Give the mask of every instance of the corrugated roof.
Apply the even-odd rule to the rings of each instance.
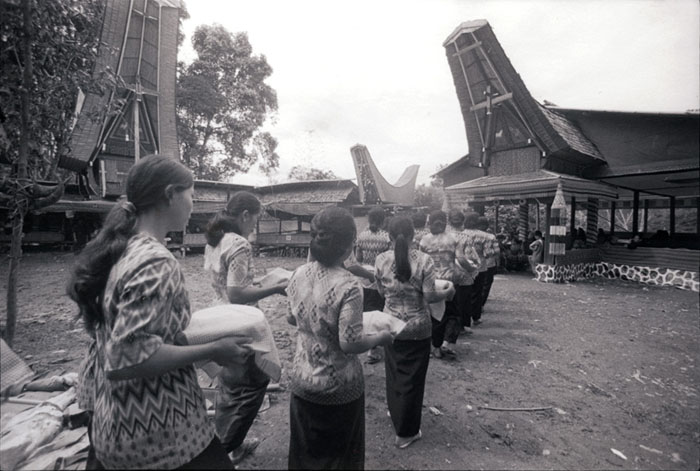
[[[535,171],[516,175],[494,176],[486,176],[445,188],[445,193],[449,201],[454,202],[465,200],[493,201],[504,200],[515,200],[533,198],[547,198],[554,197],[558,184],[561,183],[565,194],[580,197],[595,197],[616,199],[618,195],[614,186],[569,175],[561,174],[546,170]]]

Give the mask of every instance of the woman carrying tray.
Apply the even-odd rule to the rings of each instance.
[[[281,281],[269,286],[253,286],[254,267],[252,247],[247,238],[254,230],[263,207],[254,195],[243,190],[232,194],[225,210],[215,216],[207,226],[204,268],[212,274],[215,297],[214,304],[255,304],[261,299],[276,294],[285,294],[286,281]],[[239,463],[255,449],[260,441],[256,439],[244,440],[262,404],[270,378],[257,367],[251,354],[244,369],[223,369],[219,376],[219,388],[217,392],[215,420],[216,431],[235,465]]]
[[[414,236],[412,221],[406,217],[399,216],[392,219],[389,226],[389,233],[395,249],[380,254],[376,260],[376,282],[380,293],[386,300],[384,311],[406,322],[404,329],[397,335],[392,344],[385,347],[386,395],[390,414],[396,433],[395,445],[400,448],[406,448],[421,437],[421,412],[431,345],[431,317],[426,307],[426,303],[438,302],[454,294],[454,287],[441,291],[435,292],[435,272],[434,263],[430,256],[410,247]]]
[[[201,345],[189,346],[176,345],[175,339],[187,326],[191,317],[189,300],[179,263],[165,246],[166,232],[183,230],[192,210],[193,175],[189,170],[173,158],[153,155],[143,158],[130,169],[126,184],[126,198],[111,209],[100,232],[85,248],[76,261],[68,287],[68,294],[78,305],[88,331],[95,333],[94,361],[86,361],[81,377],[88,381],[94,377],[94,388],[84,387],[81,403],[94,406],[91,436],[99,468],[120,469],[172,469],[182,467],[209,469],[230,469],[232,465],[207,418],[205,401],[192,363],[211,359],[224,366],[242,364],[248,355],[247,350],[239,346],[250,339],[228,338]]]
[[[343,267],[343,262],[351,253],[356,230],[352,216],[345,209],[330,207],[319,212],[312,220],[310,249],[313,260],[296,269],[287,288],[290,307],[288,321],[298,329],[291,384],[289,469],[363,469],[365,444],[364,377],[358,354],[378,345],[388,345],[392,340],[391,332],[384,331],[374,336],[365,336],[363,332],[363,296],[360,281]]]

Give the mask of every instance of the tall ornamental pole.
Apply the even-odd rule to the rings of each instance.
[[[549,232],[549,255],[565,255],[565,245],[567,218],[566,216],[567,207],[561,183],[559,182],[551,208],[551,212]]]

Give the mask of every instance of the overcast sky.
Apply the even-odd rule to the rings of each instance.
[[[298,164],[331,170],[341,178],[355,178],[349,147],[359,143],[367,146],[381,173],[393,184],[409,164],[420,164],[418,183],[426,183],[439,165],[451,163],[468,152],[462,116],[442,43],[463,20],[487,19],[510,60],[537,101],[549,100],[561,107],[610,110],[678,112],[699,108],[700,71],[700,8],[698,0],[542,0],[407,0],[295,1],[273,0],[189,0],[186,5],[191,17],[184,24],[186,39],[179,59],[189,62],[192,57],[191,36],[197,25],[219,23],[232,32],[247,31],[255,54],[264,54],[274,71],[268,82],[278,93],[279,108],[275,121],[266,126],[279,142],[280,168],[273,181],[284,182],[291,167]],[[254,169],[246,175],[236,175],[234,183],[268,185],[269,179]]]

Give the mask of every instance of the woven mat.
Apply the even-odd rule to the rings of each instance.
[[[4,394],[7,388],[15,384],[26,381],[33,377],[34,373],[20,357],[7,345],[4,339],[0,339],[0,394]]]

